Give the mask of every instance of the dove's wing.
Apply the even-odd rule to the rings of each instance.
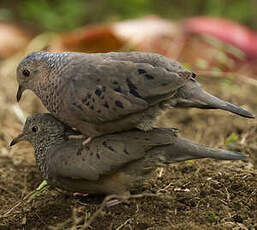
[[[94,123],[110,121],[122,118],[130,114],[137,113],[145,110],[151,106],[170,97],[175,94],[177,89],[183,86],[187,78],[178,72],[158,66],[154,66],[149,63],[136,63],[131,61],[117,60],[110,56],[104,57],[95,55],[95,60],[99,56],[99,61],[85,62],[85,68],[83,68],[83,62],[78,70],[72,76],[64,89],[65,105],[70,110],[74,111],[79,119]]]
[[[108,175],[129,164],[144,157],[148,153],[146,152],[155,146],[171,144],[174,140],[175,132],[171,130],[156,129],[146,133],[138,130],[120,133],[96,138],[84,147],[81,140],[70,140],[54,150],[50,154],[49,166],[50,174],[63,177],[90,180],[98,180],[100,176]]]

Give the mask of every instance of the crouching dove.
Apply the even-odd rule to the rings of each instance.
[[[137,185],[154,169],[159,166],[163,166],[170,163],[192,159],[207,158],[212,158],[222,160],[242,160],[248,158],[245,154],[238,152],[233,152],[225,150],[207,147],[190,141],[177,135],[175,129],[153,129],[148,132],[144,132],[137,129],[114,134],[110,134],[95,138],[87,145],[82,145],[83,139],[69,139],[68,136],[72,134],[76,136],[76,132],[57,120],[51,114],[35,114],[27,119],[22,133],[12,141],[10,145],[13,145],[22,140],[28,141],[34,146],[36,162],[40,172],[49,184],[55,185],[63,189],[74,192],[87,193],[113,194],[120,195],[127,193],[130,189]]]
[[[56,53],[44,52],[33,52],[21,61],[17,69],[17,79],[19,84],[19,88],[17,94],[17,101],[19,101],[24,90],[29,89],[33,91],[41,100],[46,107],[54,116],[68,125],[78,130],[83,134],[90,137],[98,136],[109,133],[126,130],[137,127],[142,130],[151,130],[154,124],[155,118],[164,108],[175,107],[194,107],[206,109],[219,109],[226,110],[244,117],[254,118],[254,115],[228,102],[223,101],[211,95],[202,89],[199,84],[195,79],[195,74],[185,69],[177,62],[169,59],[157,54],[138,52],[130,52],[95,54],[90,54],[71,52]]]

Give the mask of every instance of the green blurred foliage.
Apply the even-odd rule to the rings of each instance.
[[[256,18],[257,6],[257,0],[192,0],[90,0],[25,0],[21,1],[17,0],[9,0],[8,2],[0,3],[0,19],[5,18],[10,19],[11,14],[14,20],[19,20],[22,22],[28,22],[33,25],[44,30],[56,31],[71,30],[87,24],[116,21],[124,19],[133,18],[151,14],[156,14],[166,18],[177,19],[199,15],[208,15],[229,18],[247,25],[257,30]]]
[[[54,1],[38,0],[37,1],[33,0],[24,0],[18,7],[18,12],[24,19],[31,20],[38,24],[44,28],[52,31],[61,30],[68,30],[73,29],[80,25],[82,22],[87,9],[85,2],[80,0],[72,0],[74,1],[66,0],[58,0]]]
[[[229,147],[235,147],[239,139],[239,137],[236,133],[232,132],[230,136],[225,140],[225,145]]]

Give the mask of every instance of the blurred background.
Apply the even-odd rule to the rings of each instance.
[[[185,66],[194,70],[204,70],[221,71],[232,72],[236,71],[252,77],[256,75],[257,41],[256,31],[257,27],[256,19],[257,5],[257,0],[208,0],[204,1],[198,0],[187,1],[177,0],[96,0],[92,1],[80,0],[25,0],[21,1],[15,0],[1,1],[0,6],[0,57],[5,58],[22,51],[28,52],[34,50],[100,52],[114,51],[137,50],[160,53],[171,58],[181,61]]]
[[[78,28],[87,24],[92,24],[106,22],[112,22],[127,19],[141,17],[151,14],[155,14],[167,19],[176,20],[199,15],[203,15],[223,17],[233,20],[246,25],[253,29],[257,29],[256,16],[257,9],[256,0],[195,0],[122,0],[96,0],[92,1],[82,0],[31,0],[11,0],[7,1],[1,0],[0,20],[8,20],[18,22],[21,24],[29,26],[37,30],[66,31]]]

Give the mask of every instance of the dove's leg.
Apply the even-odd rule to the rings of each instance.
[[[89,195],[86,193],[82,193],[76,192],[72,194],[74,197],[85,197]]]
[[[92,137],[88,137],[84,142],[83,140],[83,145],[87,145],[92,139]]]
[[[80,139],[87,138],[83,135],[69,135],[68,138],[71,139]],[[89,143],[90,143],[90,142],[92,139],[92,137],[88,137],[84,142],[83,140],[83,145],[85,145]]]
[[[126,191],[127,192],[122,192],[122,193],[118,195],[114,195],[114,197],[106,202],[106,207],[108,208],[119,204],[129,199],[131,195],[130,196],[130,192]],[[110,197],[112,196],[111,194]]]
[[[114,199],[109,201],[106,203],[106,207],[108,208],[119,204],[123,201],[116,199]]]
[[[81,139],[86,137],[83,135],[69,135],[68,138],[71,139]]]

